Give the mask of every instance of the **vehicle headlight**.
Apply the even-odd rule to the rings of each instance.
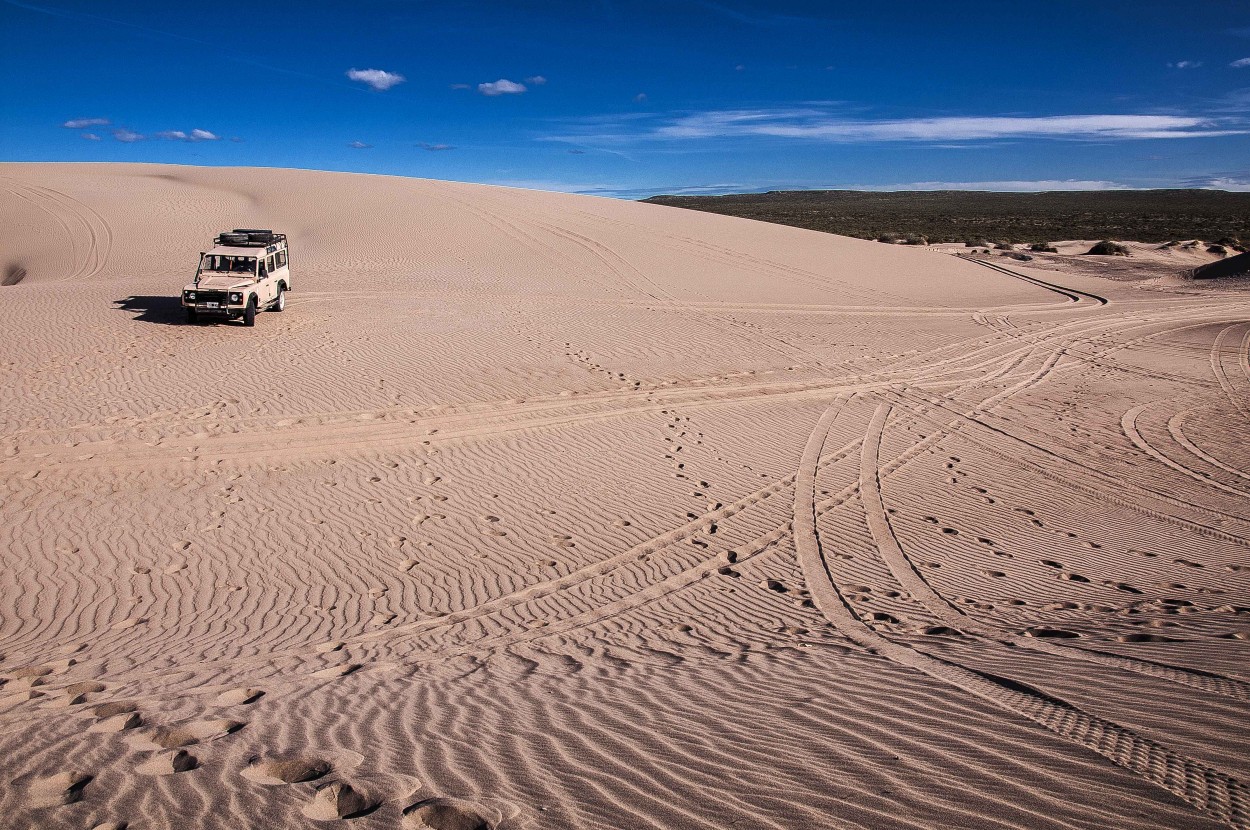
[[[232,292],[229,296],[229,300],[231,304],[241,304],[243,300],[241,293],[236,293]]]
[[[189,301],[194,302],[196,298],[196,293],[193,291],[187,291],[183,293],[185,294],[185,298]]]

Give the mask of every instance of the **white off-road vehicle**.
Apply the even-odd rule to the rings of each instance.
[[[194,323],[205,317],[218,317],[226,319],[242,319],[246,327],[255,325],[256,312],[263,309],[280,312],[285,309],[285,295],[291,288],[287,235],[268,230],[250,229],[236,229],[218,235],[211,250],[201,253],[194,281],[183,289],[181,300],[189,322]]]

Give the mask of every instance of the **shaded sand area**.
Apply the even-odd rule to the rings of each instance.
[[[1250,295],[1228,291],[1195,295],[1022,267],[1002,271],[933,253],[652,205],[469,185],[349,174],[149,165],[0,165],[0,421],[0,826],[53,828],[316,827],[324,819],[362,828],[1206,828],[1247,826],[1250,594]],[[186,325],[175,297],[213,233],[236,226],[271,227],[290,234],[294,284],[285,313],[262,313],[256,325]]]

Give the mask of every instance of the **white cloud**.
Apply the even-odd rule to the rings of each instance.
[[[1203,65],[1201,61],[1197,61],[1181,60],[1183,61],[1170,62],[1166,65],[1170,68],[1183,69],[1197,68]]]
[[[443,143],[421,143],[418,146],[425,150],[433,152],[442,151],[454,150],[456,146]]]
[[[352,68],[346,72],[346,76],[351,80],[363,83],[378,91],[385,91],[401,83],[405,82],[406,78],[400,74],[377,69],[361,69]]]
[[[81,129],[94,126],[104,126],[110,124],[109,119],[103,118],[79,118],[77,119],[70,119],[63,123],[63,127],[71,129]]]
[[[126,143],[130,143],[142,140],[146,137],[141,134],[137,133],[126,128],[118,128],[113,131],[113,135],[116,140]]]
[[[906,191],[959,190],[1005,192],[1084,191],[1092,191],[1134,189],[1129,185],[1108,180],[1005,180],[1001,181],[958,182],[936,181],[901,183],[882,185],[842,185],[837,189],[880,191]]]
[[[525,83],[535,86],[545,85],[548,81],[543,75],[535,75],[525,79]]]
[[[1250,192],[1250,176],[1215,176],[1206,178],[1191,179],[1184,183],[1188,187],[1244,192]]]
[[[1250,67],[1250,57],[1246,57],[1248,58],[1244,58],[1232,61],[1229,65],[1234,68],[1243,68]]]
[[[1030,117],[947,117],[872,121],[848,119],[812,109],[714,111],[682,116],[651,131],[650,137],[664,139],[688,139],[718,137],[764,136],[838,142],[909,141],[968,141],[1010,138],[1109,139],[1181,138],[1240,134],[1245,131],[1220,129],[1214,121],[1197,117],[1160,115],[1073,115]]]
[[[634,96],[633,101],[640,104],[647,102],[648,98],[647,94],[641,92]]]
[[[507,79],[501,79],[495,82],[483,83],[478,84],[478,90],[481,94],[492,97],[507,94],[519,94],[527,91],[527,87],[523,84],[514,82]]]
[[[356,140],[351,142],[347,146],[354,149],[368,149],[374,146],[360,141]]]
[[[85,132],[80,136],[86,140],[97,141],[102,141],[101,137],[97,134],[90,132]]]
[[[166,130],[155,133],[153,137],[166,140],[194,142],[203,141],[214,141],[219,140],[219,136],[209,131],[197,128],[188,133],[182,130]]]

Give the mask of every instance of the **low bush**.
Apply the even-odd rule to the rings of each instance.
[[[1126,246],[1107,240],[1094,244],[1086,255],[1111,256],[1129,256],[1129,251]]]
[[[1029,246],[1030,250],[1034,252],[1055,253],[1059,252],[1050,242],[1036,242]]]

